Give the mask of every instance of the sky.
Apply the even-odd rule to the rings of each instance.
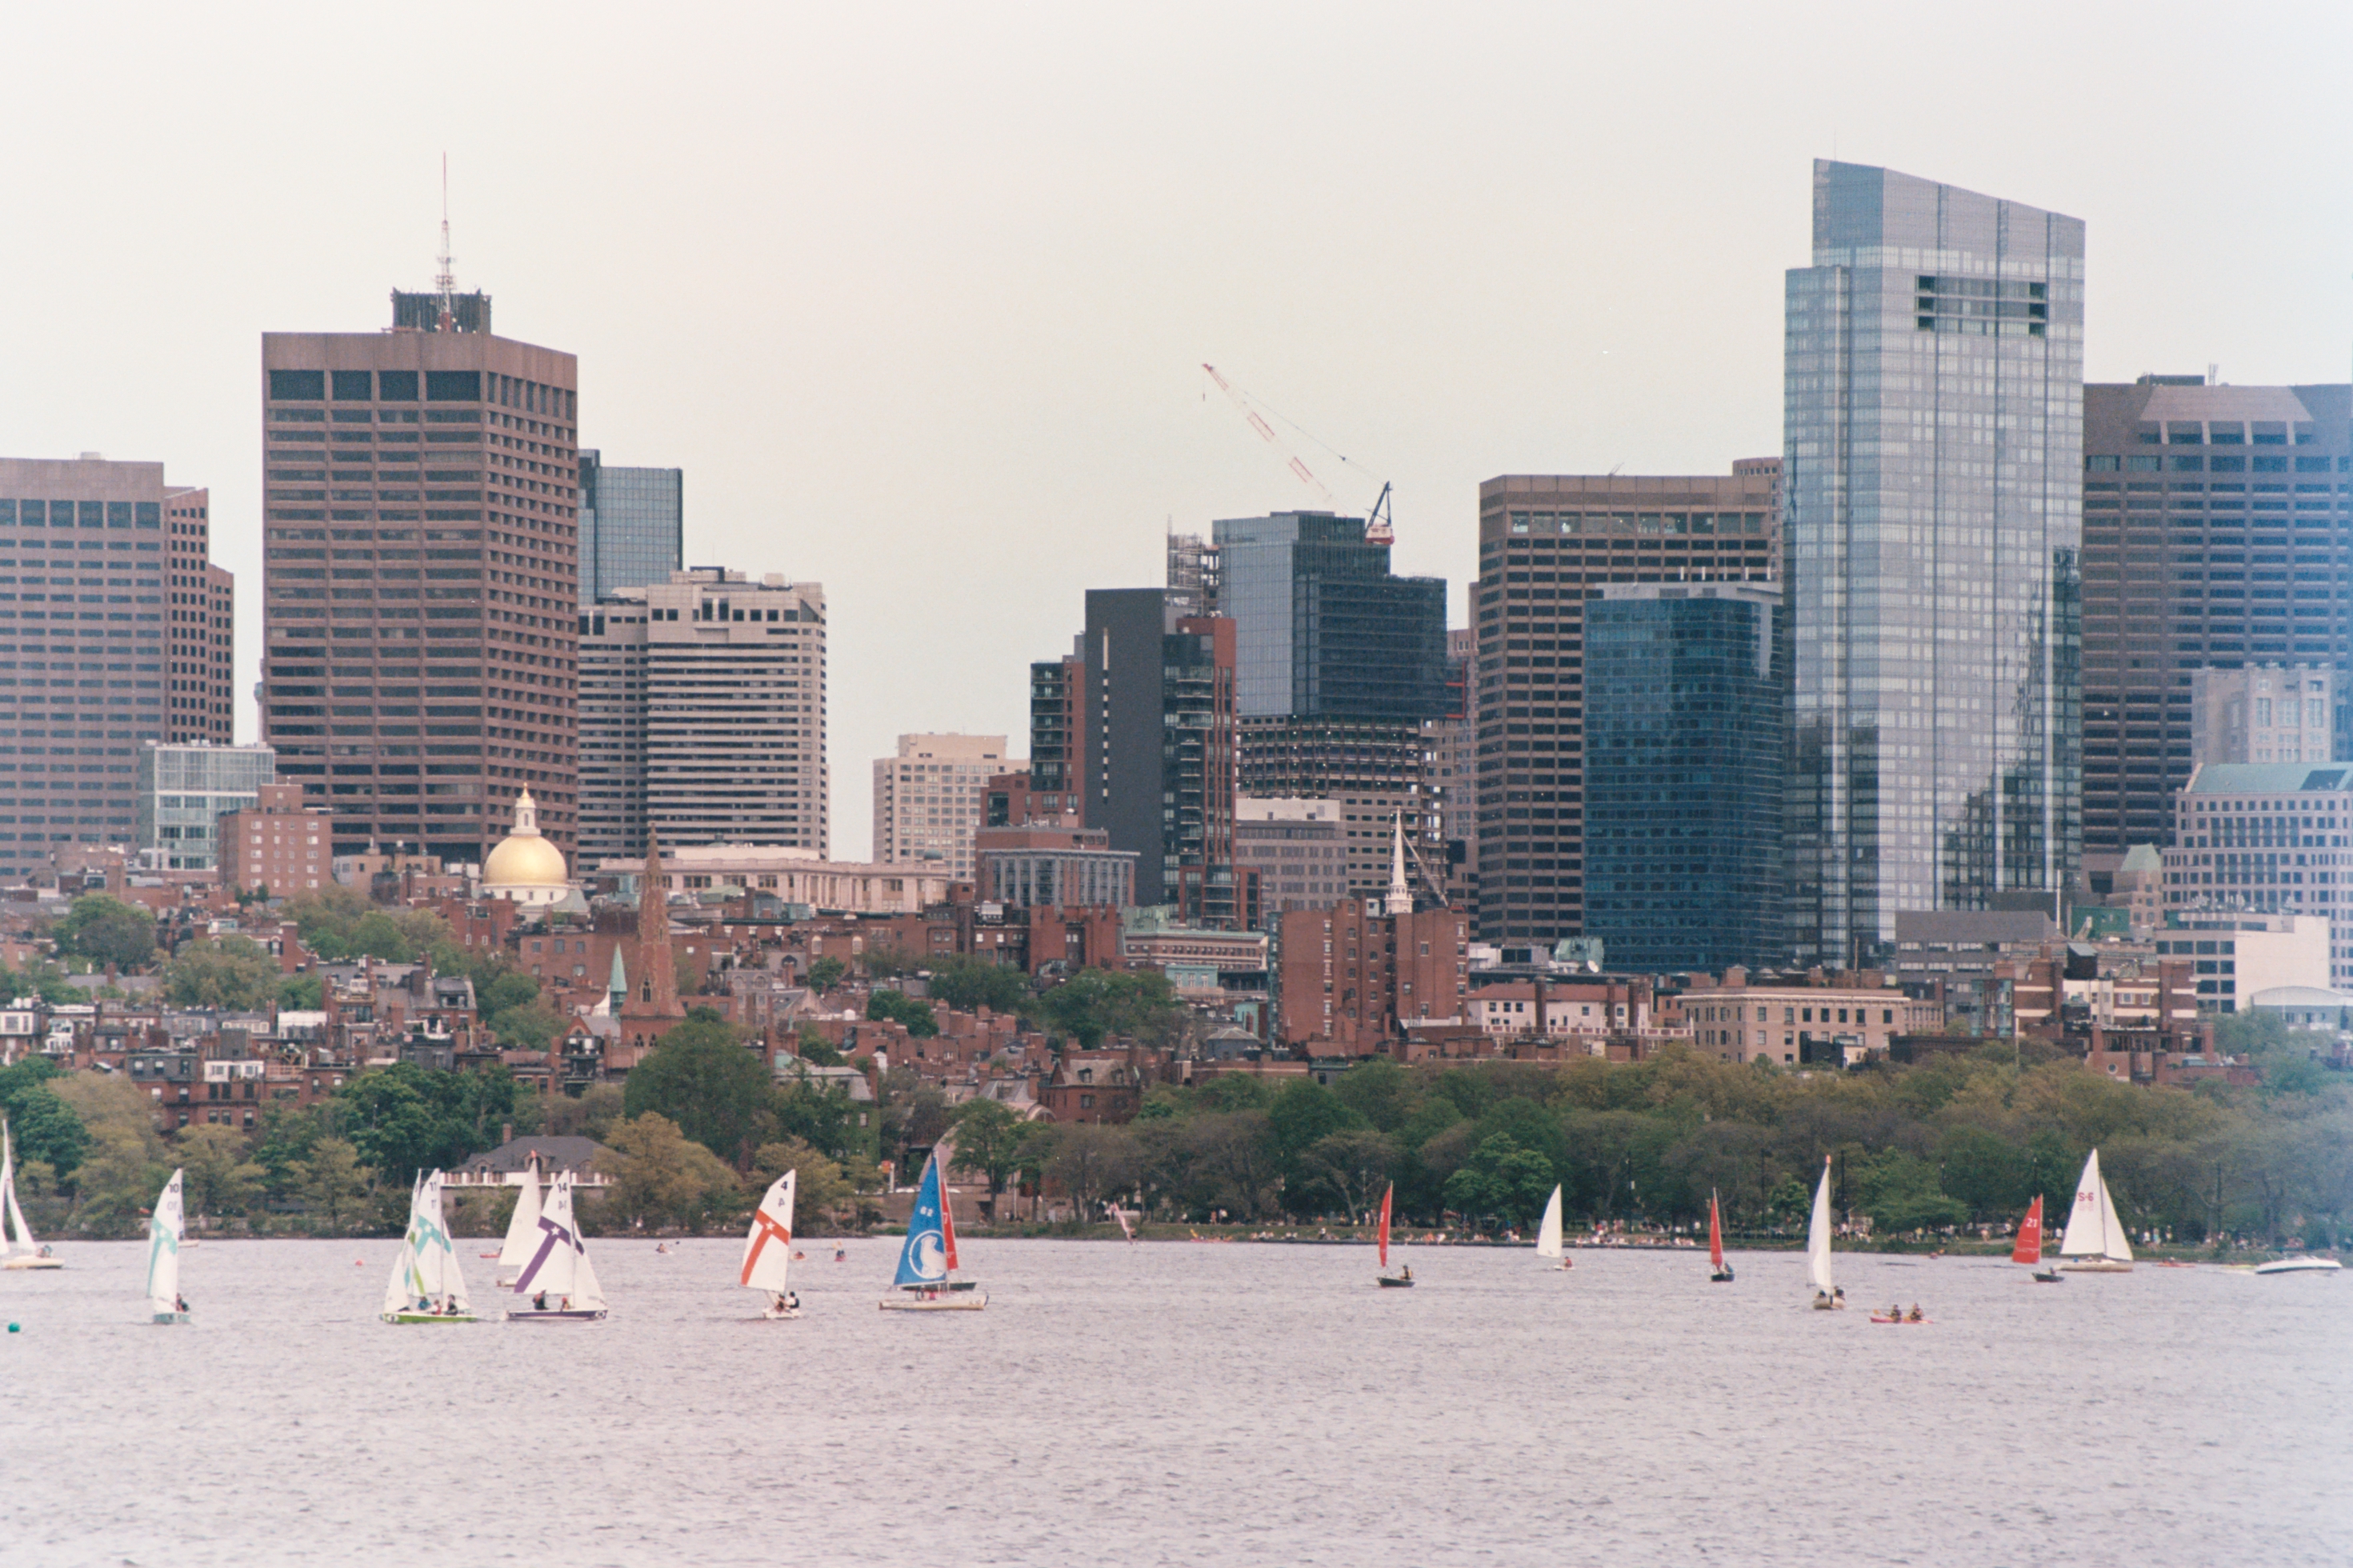
[[[0,14],[10,81],[0,188],[11,309],[0,314],[0,455],[161,459],[169,481],[211,487],[216,558],[238,575],[239,739],[253,739],[260,633],[260,333],[382,328],[391,289],[430,286],[445,155],[458,280],[492,294],[500,333],[579,355],[581,441],[614,463],[683,468],[687,561],[824,584],[828,605],[833,851],[869,855],[871,763],[907,731],[1006,732],[1024,751],[1027,664],[1068,650],[1087,588],[1157,584],[1166,531],[1321,502],[1208,380],[1206,361],[1256,399],[1345,510],[1393,485],[1399,571],[1446,576],[1457,625],[1475,554],[1477,483],[1502,472],[1711,472],[1778,450],[1781,278],[1808,261],[1811,159],[1876,163],[2083,217],[2088,225],[2087,378],[2207,371],[2236,384],[2344,381],[2353,356],[2353,5],[1179,5],[11,6]]]

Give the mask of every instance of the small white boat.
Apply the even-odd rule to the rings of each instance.
[[[478,1321],[470,1307],[457,1254],[444,1223],[442,1200],[443,1173],[436,1169],[415,1184],[405,1241],[386,1285],[380,1317],[390,1324],[470,1323]]]
[[[184,1228],[183,1171],[175,1169],[159,1195],[152,1211],[150,1228],[150,1254],[146,1288],[153,1324],[184,1324],[189,1321],[188,1308],[178,1288],[179,1253]]]
[[[2133,1271],[2134,1258],[2127,1237],[2100,1170],[2097,1148],[2087,1157],[2073,1200],[2070,1216],[2059,1250],[2063,1258],[2070,1259],[2060,1267],[2069,1272],[2124,1273]]]
[[[559,1172],[549,1192],[545,1205],[536,1223],[542,1239],[512,1287],[514,1294],[530,1298],[528,1308],[509,1310],[504,1315],[507,1321],[560,1323],[604,1321],[608,1309],[575,1220],[570,1173]]]
[[[787,1172],[769,1186],[754,1215],[747,1237],[739,1278],[741,1286],[764,1291],[768,1298],[762,1315],[772,1321],[798,1318],[801,1314],[797,1296],[788,1287],[797,1170]]]
[[[1556,1260],[1555,1268],[1558,1270],[1573,1269],[1573,1262],[1566,1254],[1563,1242],[1562,1221],[1562,1187],[1556,1184],[1550,1194],[1540,1222],[1536,1250],[1538,1257]]]
[[[511,1218],[497,1259],[499,1289],[511,1289],[524,1266],[528,1264],[542,1240],[538,1226],[542,1205],[536,1160],[527,1163]]]
[[[914,1203],[893,1282],[900,1293],[877,1303],[884,1310],[926,1311],[976,1310],[986,1308],[987,1298],[970,1281],[954,1281],[948,1277],[958,1266],[952,1212],[947,1201],[936,1149],[926,1165]]]
[[[2283,1275],[2304,1273],[2327,1274],[2341,1271],[2342,1265],[2335,1259],[2306,1256],[2282,1258],[2256,1266],[2253,1272],[2257,1276]]]
[[[1826,1154],[1823,1172],[1814,1197],[1810,1222],[1808,1255],[1809,1279],[1814,1288],[1813,1309],[1824,1310],[1843,1310],[1845,1303],[1842,1293],[1834,1283],[1832,1269],[1832,1224],[1830,1194],[1831,1168],[1831,1156]]]
[[[25,1220],[15,1188],[12,1137],[5,1118],[0,1116],[0,1268],[11,1271],[53,1269],[63,1267],[47,1247],[37,1242]]]

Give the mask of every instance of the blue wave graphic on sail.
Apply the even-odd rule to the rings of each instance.
[[[935,1283],[946,1279],[945,1247],[941,1211],[942,1191],[936,1159],[928,1162],[919,1187],[893,1284],[904,1286]]]

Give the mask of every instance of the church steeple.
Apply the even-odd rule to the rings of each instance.
[[[1406,868],[1406,855],[1402,829],[1402,810],[1397,814],[1394,831],[1392,873],[1384,912],[1391,916],[1413,913],[1414,900]]]
[[[680,1014],[668,911],[666,878],[656,832],[649,827],[644,869],[641,878],[637,927],[638,1003],[641,1008],[655,1016],[674,1016]]]

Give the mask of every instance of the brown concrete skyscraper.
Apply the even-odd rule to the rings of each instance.
[[[279,752],[279,776],[334,812],[336,853],[405,843],[455,861],[477,861],[503,831],[503,805],[526,786],[539,804],[542,828],[570,857],[577,846],[577,429],[575,356],[493,336],[487,295],[394,294],[394,327],[379,333],[265,333],[262,345],[266,447],[264,736]]]

